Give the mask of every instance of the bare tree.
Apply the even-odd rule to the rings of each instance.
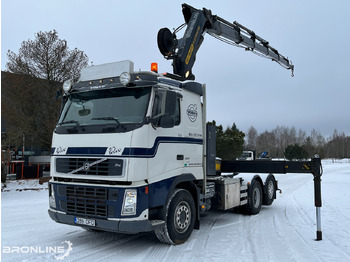
[[[284,155],[285,148],[289,145],[295,144],[297,140],[296,134],[296,130],[293,126],[292,128],[282,126],[278,126],[271,132],[273,132],[276,140],[276,145],[278,149],[277,153],[277,157],[283,157]]]
[[[88,57],[84,52],[77,49],[69,50],[66,40],[59,39],[57,31],[53,30],[48,32],[41,32],[37,33],[34,40],[23,41],[17,55],[12,51],[8,50],[7,54],[9,62],[6,63],[7,70],[13,73],[30,75],[36,78],[45,79],[49,81],[62,82],[68,79],[72,79],[77,80],[79,77],[81,69],[88,65]]]
[[[346,136],[344,132],[339,133],[336,129],[334,132],[329,142],[325,145],[326,157],[335,158],[349,158],[350,156],[350,137]]]
[[[249,149],[256,149],[256,142],[258,135],[258,133],[256,129],[252,126],[248,129],[247,136],[247,143],[246,148]]]
[[[256,142],[256,153],[259,154],[265,151],[267,151],[271,157],[278,157],[277,153],[276,141],[274,133],[272,132],[265,131],[258,136]]]
[[[299,129],[297,137],[297,144],[299,145],[303,145],[305,143],[307,135],[306,136],[306,132],[300,129]]]

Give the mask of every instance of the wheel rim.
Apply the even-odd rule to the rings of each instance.
[[[255,188],[253,192],[253,204],[254,208],[258,208],[260,204],[261,198],[261,196],[259,188]]]
[[[191,220],[191,210],[189,205],[187,202],[181,201],[177,206],[175,210],[174,217],[175,228],[177,232],[181,233],[185,232],[188,228],[190,224]]]
[[[268,198],[271,199],[273,198],[274,192],[274,185],[273,181],[270,180],[268,184]]]

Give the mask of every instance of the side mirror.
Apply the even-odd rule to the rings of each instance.
[[[160,117],[160,121],[158,122],[160,122],[159,126],[163,128],[173,128],[175,125],[175,120],[174,116],[170,115],[167,115]]]

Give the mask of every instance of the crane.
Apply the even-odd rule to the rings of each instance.
[[[253,31],[247,28],[235,21],[231,23],[216,15],[212,15],[211,11],[205,8],[202,10],[197,9],[187,4],[183,4],[181,8],[186,22],[172,32],[167,28],[163,28],[159,30],[157,38],[158,46],[161,53],[166,59],[173,60],[173,73],[179,76],[183,79],[194,79],[192,72],[192,68],[195,62],[197,53],[204,39],[204,34],[206,33],[226,43],[236,46],[245,48],[245,50],[253,52],[263,57],[271,59],[279,64],[283,67],[292,71],[292,76],[294,76],[294,66],[289,59],[282,55],[274,48],[270,46],[269,42],[259,36]],[[182,39],[177,39],[176,34],[187,26]]]

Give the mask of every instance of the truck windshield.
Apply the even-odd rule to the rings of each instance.
[[[69,131],[79,133],[117,132],[119,130],[125,131],[136,128],[135,125],[141,125],[145,117],[148,105],[151,88],[116,88],[105,90],[91,91],[71,94],[65,104],[56,128],[56,133],[69,133]]]

